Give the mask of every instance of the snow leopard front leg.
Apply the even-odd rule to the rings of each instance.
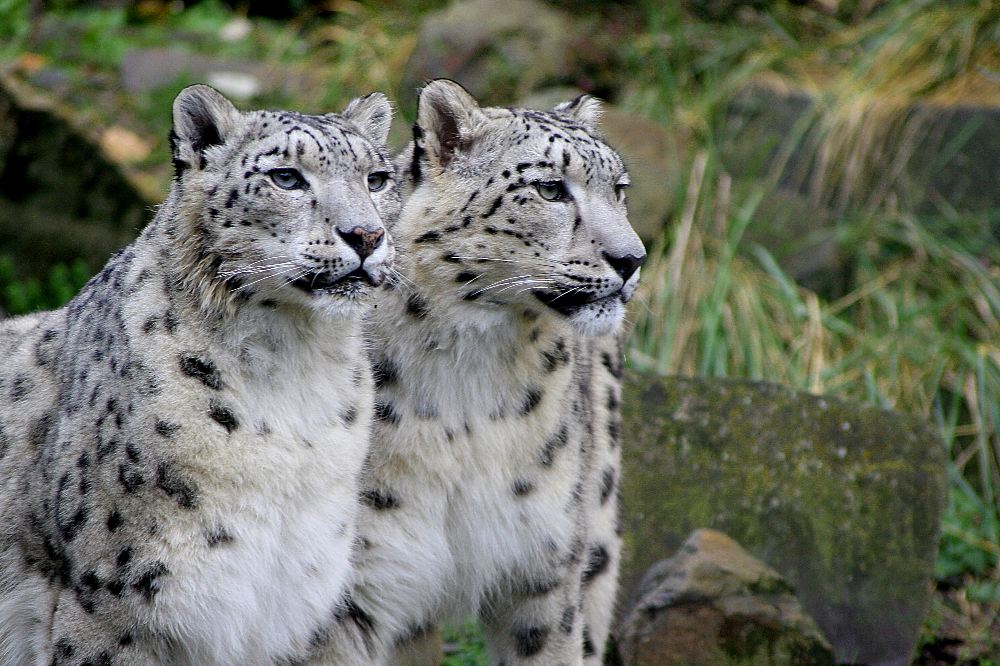
[[[582,663],[582,634],[580,586],[582,540],[576,540],[568,555],[572,560],[562,579],[530,581],[514,587],[510,594],[485,602],[480,618],[486,639],[491,664],[510,666],[575,666]]]
[[[621,556],[620,491],[621,448],[620,444],[623,361],[625,334],[592,339],[588,346],[592,360],[590,385],[593,393],[591,403],[592,462],[585,480],[587,540],[581,577],[584,658],[588,666],[601,664],[614,615]]]
[[[115,664],[121,666],[157,666],[169,662],[171,657],[166,637],[152,635],[122,621],[119,616],[104,612],[95,613],[93,608],[88,606],[87,592],[61,587],[56,593],[52,623],[53,652],[50,661],[44,662],[55,665],[96,664]]]
[[[357,536],[354,551],[354,576],[348,592],[328,626],[315,637],[309,666],[402,666],[399,650],[405,652],[409,642],[433,628],[430,618],[439,619],[445,582],[456,577],[446,535],[447,493],[441,489],[416,492],[420,481],[387,466],[369,465],[363,475]],[[375,429],[395,426],[385,424],[383,410]]]
[[[591,505],[587,481],[594,463],[592,364],[587,356],[590,345],[586,342],[575,345],[569,357],[572,370],[569,394],[572,414],[552,442],[545,445],[550,465],[554,450],[565,446],[562,456],[572,472],[564,480],[565,503],[548,507],[551,511],[562,513],[570,521],[571,529],[564,531],[561,542],[554,536],[560,520],[553,514],[550,524],[552,531],[547,538],[538,541],[543,550],[527,571],[513,573],[506,582],[498,586],[503,595],[488,595],[481,606],[480,616],[493,664],[509,666],[575,666],[584,663],[590,640],[584,611],[583,585],[588,579],[588,522]]]

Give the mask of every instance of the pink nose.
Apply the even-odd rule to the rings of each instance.
[[[348,245],[357,252],[358,256],[363,259],[372,254],[377,247],[381,244],[385,234],[385,230],[381,228],[371,231],[367,231],[362,227],[358,226],[347,232],[339,231],[339,228],[337,232]]]

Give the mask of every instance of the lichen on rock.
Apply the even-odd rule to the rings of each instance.
[[[834,661],[832,649],[796,599],[793,588],[775,571],[749,554],[725,534],[708,528],[694,531],[674,557],[653,564],[640,585],[637,602],[629,609],[623,622],[618,644],[622,659],[628,665],[652,664],[693,666],[737,663],[758,666],[830,666]]]
[[[656,561],[677,551],[688,534],[697,527],[712,527],[728,534],[793,584],[803,605],[835,648],[839,660],[873,664],[907,664],[928,604],[945,488],[945,450],[939,437],[923,419],[833,398],[810,395],[773,385],[749,381],[665,378],[633,374],[628,377],[624,402],[624,465],[625,541],[622,601],[633,600],[640,576]]]

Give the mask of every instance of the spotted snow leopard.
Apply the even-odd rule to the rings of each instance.
[[[599,103],[586,95],[548,111],[481,107],[459,84],[438,79],[421,90],[413,141],[399,161],[406,171],[403,213],[393,231],[407,284],[383,295],[367,326],[372,343],[377,396],[372,448],[362,481],[353,622],[332,627],[312,664],[389,664],[391,651],[441,620],[475,613],[483,623],[492,664],[599,664],[613,609],[620,547],[617,521],[623,316],[646,252],[627,220],[624,191],[629,179],[621,159],[597,133]]]
[[[358,478],[369,440],[373,390],[360,320],[373,291],[389,274],[393,250],[382,225],[395,219],[401,207],[392,165],[384,147],[392,112],[385,97],[376,93],[352,102],[342,114],[313,115],[265,111],[241,112],[212,88],[195,85],[180,92],[173,105],[172,149],[175,174],[169,196],[136,241],[113,257],[65,308],[0,323],[0,609],[0,664],[87,666],[276,664],[302,659],[318,635],[357,613],[345,591],[357,512]]]

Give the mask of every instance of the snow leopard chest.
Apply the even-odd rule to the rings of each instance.
[[[535,374],[491,372],[488,363],[476,372],[454,373],[452,361],[444,356],[421,364],[406,364],[378,393],[371,485],[400,504],[419,503],[420,539],[429,548],[438,549],[422,573],[429,591],[445,590],[452,612],[475,612],[482,593],[509,578],[543,577],[572,546],[580,521],[574,494],[581,470],[581,444],[585,428],[572,388],[573,369],[569,363],[538,378]]]
[[[227,374],[226,404],[236,423],[223,446],[207,448],[198,457],[203,485],[199,515],[183,516],[167,538],[179,546],[167,566],[184,586],[165,584],[159,596],[164,623],[186,637],[178,662],[188,664],[268,663],[307,651],[310,639],[331,622],[346,585],[355,530],[359,476],[368,444],[368,422],[371,417],[370,378],[351,372],[352,363],[336,368],[318,364],[313,372],[301,366],[293,372],[272,374],[267,382],[242,382]],[[190,548],[184,545],[192,533],[200,533],[209,547]]]

